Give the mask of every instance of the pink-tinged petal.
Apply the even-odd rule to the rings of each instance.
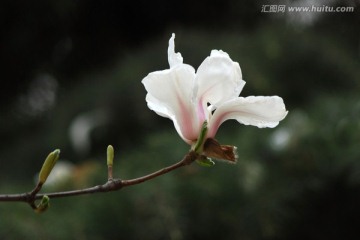
[[[185,139],[185,138],[182,133],[179,123],[176,118],[173,111],[165,105],[160,102],[150,94],[147,94],[146,96],[146,100],[148,104],[149,109],[150,109],[156,112],[160,116],[168,118],[172,120],[176,130],[180,136],[185,141],[190,143],[188,139]]]
[[[162,71],[153,72],[143,79],[142,81],[148,93],[146,99],[149,108],[161,116],[170,118],[174,123],[176,129],[180,136],[189,144],[193,141],[195,141],[199,132],[200,126],[198,122],[196,113],[192,101],[192,87],[194,83],[195,71],[190,65],[181,64],[170,69]]]
[[[234,119],[243,124],[248,125],[256,126],[260,128],[269,127],[271,128],[277,126],[282,119],[284,119],[287,114],[283,100],[283,99],[277,96],[263,97],[265,96],[251,96],[245,98],[241,97],[233,99],[229,101],[218,107],[214,114],[211,118],[209,124],[209,128],[208,137],[214,137],[220,125],[225,121],[229,119]]]
[[[245,83],[242,79],[242,75],[240,67],[238,63],[232,61],[228,54],[220,50],[212,50],[211,55],[205,59],[199,67],[196,74],[197,92],[198,99],[204,107],[208,103],[216,107],[229,100],[238,97]]]
[[[173,32],[172,36],[169,41],[168,52],[168,60],[170,67],[170,68],[175,67],[175,66],[183,63],[183,59],[181,53],[175,53],[175,45],[174,41],[175,37],[175,35]]]

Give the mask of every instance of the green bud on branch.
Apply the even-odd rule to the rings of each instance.
[[[40,202],[36,207],[35,212],[40,213],[44,212],[49,208],[50,204],[49,201],[50,203],[50,198],[48,196],[44,195]]]
[[[57,160],[59,159],[60,151],[59,149],[56,149],[48,155],[44,162],[39,174],[39,178],[38,182],[40,185],[44,184],[46,180],[51,172]]]
[[[109,166],[113,166],[114,153],[114,149],[112,145],[109,145],[107,148],[107,165]]]
[[[112,181],[113,179],[113,165],[114,153],[114,149],[112,145],[109,145],[107,148],[107,158],[108,174],[108,181]]]

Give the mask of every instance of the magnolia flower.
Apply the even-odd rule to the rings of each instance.
[[[192,66],[183,63],[183,59],[180,53],[175,53],[175,46],[174,42],[175,34],[169,39],[168,54],[169,69],[149,73],[142,81],[147,91],[146,100],[149,108],[161,116],[169,118],[173,121],[176,130],[182,139],[187,143],[193,146],[197,141],[202,131],[204,122],[208,124],[201,150],[204,156],[228,160],[232,162],[236,161],[235,147],[220,145],[214,138],[220,125],[225,121],[229,119],[234,119],[243,124],[256,126],[260,128],[277,126],[282,119],[284,119],[287,114],[282,98],[275,96],[260,96],[238,97],[246,82],[242,80],[242,75],[240,67],[237,62],[233,62],[227,53],[220,50],[212,50],[210,56],[205,59],[196,71]]]

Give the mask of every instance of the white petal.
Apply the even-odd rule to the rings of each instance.
[[[262,96],[254,97],[256,96],[251,96],[244,98],[240,97],[229,101],[218,107],[211,119],[209,124],[209,128],[208,137],[214,137],[219,126],[225,121],[229,119],[235,119],[241,123],[247,125],[251,125],[256,126],[260,128],[269,127],[271,128],[277,126],[282,119],[284,119],[287,114],[283,100],[283,99],[277,96],[266,97]]]
[[[242,79],[242,75],[240,67],[238,63],[231,60],[228,54],[220,50],[213,50],[210,56],[205,59],[199,67],[197,71],[196,80],[198,87],[197,91],[198,100],[205,104],[209,103],[213,105],[217,106],[226,101],[233,98],[238,97],[245,83]]]
[[[188,139],[187,139],[183,136],[179,122],[178,122],[174,112],[167,106],[158,101],[158,100],[151,95],[149,94],[146,95],[146,100],[148,104],[149,109],[150,109],[156,112],[160,116],[168,118],[172,120],[175,128],[181,138],[186,142],[190,144],[192,143],[192,141]]]
[[[173,32],[172,36],[169,41],[168,52],[168,60],[170,67],[171,68],[175,66],[183,63],[183,59],[181,53],[175,53],[175,45],[174,41],[175,37],[175,35]]]
[[[161,116],[169,118],[173,120],[175,127],[179,134],[186,142],[190,143],[196,140],[200,128],[192,101],[191,102],[192,91],[192,87],[194,83],[195,74],[195,70],[189,65],[182,64],[168,70],[153,72],[143,79],[142,81],[148,93],[146,97],[146,100],[150,109],[154,111]]]

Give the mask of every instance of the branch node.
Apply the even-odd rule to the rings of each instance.
[[[102,186],[104,191],[113,191],[121,189],[123,187],[123,183],[121,179],[110,179]]]

